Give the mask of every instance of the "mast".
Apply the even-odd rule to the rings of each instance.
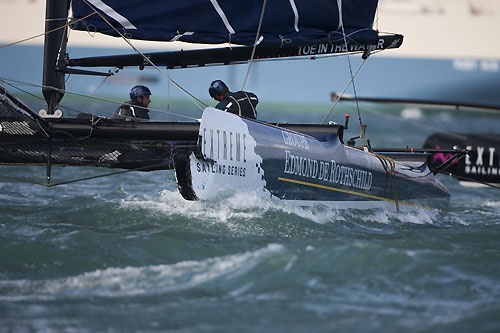
[[[49,33],[48,32],[59,27],[66,25],[68,16],[69,6],[69,0],[46,0],[46,13],[44,51],[43,76],[43,86],[42,91],[47,104],[47,113],[52,116],[64,95],[65,83],[65,73],[59,69],[64,67],[64,55],[66,51],[66,46],[67,40],[66,29],[62,29]]]

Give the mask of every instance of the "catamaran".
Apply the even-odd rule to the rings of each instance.
[[[84,75],[110,75],[84,67],[129,67],[180,68],[249,63],[262,59],[317,57],[334,54],[360,55],[366,60],[373,53],[400,46],[404,37],[398,34],[380,34],[372,28],[378,0],[327,1],[323,0],[240,1],[216,0],[186,0],[180,3],[172,0],[145,2],[134,0],[79,0],[65,1],[47,0],[43,87],[47,108],[37,113],[4,88],[0,87],[0,164],[41,164],[47,167],[47,186],[58,185],[51,182],[51,166],[90,166],[142,171],[174,169],[179,192],[187,200],[210,200],[218,197],[222,191],[254,191],[272,199],[289,201],[302,205],[323,203],[341,208],[446,209],[451,195],[428,166],[428,152],[400,149],[374,152],[364,134],[364,125],[360,122],[362,147],[344,144],[343,131],[347,124],[275,124],[242,117],[209,107],[205,108],[200,122],[149,122],[98,117],[80,109],[82,116],[67,119],[58,108],[65,92],[65,76],[69,74]],[[230,43],[227,47],[148,53],[137,52],[129,55],[104,56],[73,59],[66,48],[69,28],[101,33],[125,39],[133,48],[132,40],[178,41],[206,44]]]

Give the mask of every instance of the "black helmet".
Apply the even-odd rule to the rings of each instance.
[[[219,96],[223,94],[224,92],[224,90],[228,90],[228,88],[226,84],[221,80],[216,80],[212,82],[209,88],[209,93],[212,98],[216,99],[216,96]]]
[[[132,88],[130,92],[130,98],[133,102],[137,97],[142,97],[151,95],[151,91],[146,87],[141,85],[137,85]]]

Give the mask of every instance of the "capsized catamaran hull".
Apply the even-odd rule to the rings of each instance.
[[[303,204],[327,203],[340,208],[361,208],[390,207],[399,209],[414,208],[429,208],[446,209],[449,203],[449,192],[435,177],[428,167],[426,161],[427,154],[392,154],[392,157],[376,154],[345,146],[337,133],[312,136],[253,120],[243,118],[208,107],[204,112],[200,126],[199,141],[201,149],[199,157],[192,153],[187,162],[189,167],[182,170],[191,174],[187,177],[181,175],[185,182],[179,185],[185,189],[187,185],[190,197],[205,200],[216,198],[224,191],[255,191],[271,198],[285,200]]]

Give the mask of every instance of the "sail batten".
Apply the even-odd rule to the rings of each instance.
[[[235,31],[229,22],[224,12],[218,3],[217,0],[210,0],[214,7],[217,12],[222,20],[227,29],[230,34],[234,34],[235,32]]]
[[[263,1],[239,0],[186,0],[182,1],[166,0],[151,0],[147,1],[135,0],[72,0],[73,19],[77,20],[95,11],[110,18],[111,27],[99,15],[94,15],[73,25],[73,29],[94,31],[113,36],[120,36],[116,30],[132,39],[159,41],[169,41],[173,39],[191,43],[218,44],[227,42],[242,45],[250,45],[254,43],[260,15],[262,11]],[[270,47],[282,46],[284,40],[288,41],[288,46],[302,46],[330,42],[342,37],[343,30],[354,41],[361,44],[374,44],[377,39],[377,34],[372,27],[378,0],[348,0],[338,5],[336,1],[314,0],[275,0],[267,2],[260,34],[263,39],[260,45]]]
[[[97,8],[116,21],[124,28],[127,29],[138,29],[124,17],[115,11],[110,7],[100,0],[86,0],[88,1]]]

